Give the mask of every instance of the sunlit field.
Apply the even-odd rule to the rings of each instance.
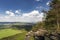
[[[1,30],[0,31],[0,39],[6,37],[14,35],[21,33],[23,32],[19,30],[9,29],[3,29]]]

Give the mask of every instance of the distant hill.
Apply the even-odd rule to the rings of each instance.
[[[19,29],[20,30],[21,29],[25,29],[27,31],[31,30],[33,26],[34,25],[36,25],[34,23],[30,23],[22,22],[0,22],[0,30],[3,29],[8,28]]]
[[[23,22],[0,22],[0,25],[33,25],[35,23],[31,23]]]

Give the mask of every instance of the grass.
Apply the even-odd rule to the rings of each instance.
[[[20,35],[18,35],[16,40],[24,40],[26,35],[27,31],[23,30],[25,32],[18,34]],[[33,37],[31,37],[30,40],[33,40]]]
[[[22,32],[24,33],[19,34],[16,39],[17,40],[24,40],[26,33],[27,32]]]
[[[4,29],[0,30],[0,40],[24,40],[25,36],[27,32],[26,30],[22,29],[23,30],[11,29]],[[32,36],[30,40],[33,40]]]
[[[1,30],[0,31],[0,39],[4,38],[5,37],[11,36],[19,33],[21,33],[23,32],[19,30],[9,29],[3,29]]]

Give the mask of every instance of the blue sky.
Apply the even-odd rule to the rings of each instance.
[[[41,11],[43,10],[43,9],[47,11],[48,9],[49,11],[49,6],[50,0],[0,0],[0,22],[37,22],[42,20],[43,14]],[[37,15],[37,16],[36,17],[36,15]],[[38,17],[39,17],[39,18],[38,19]],[[10,21],[10,19],[11,19],[11,20]],[[19,20],[18,21],[18,19],[19,19]],[[34,20],[31,20],[32,19]]]

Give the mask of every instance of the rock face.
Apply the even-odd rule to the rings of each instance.
[[[45,36],[46,37],[50,39],[48,40],[60,40],[60,33],[52,33],[48,34],[48,31],[44,29],[38,29],[40,30],[35,31],[37,32],[31,31],[26,34],[26,39],[27,40],[27,39],[30,40],[29,37],[33,36],[34,40],[46,40]]]
[[[25,39],[26,40],[30,40],[30,37],[33,36],[33,31],[31,31],[27,33]]]
[[[39,30],[35,32],[31,31],[26,34],[26,39],[27,40],[27,39],[30,40],[29,37],[33,36],[34,38],[34,40],[45,40],[45,39],[44,35],[48,32],[46,30],[40,29]]]
[[[34,37],[35,40],[45,40],[45,34],[47,34],[47,30],[43,29],[39,29],[39,30],[35,32]]]
[[[48,33],[48,31],[44,29],[40,29],[34,33],[38,36],[43,36]]]
[[[45,40],[45,37],[43,36],[34,36],[34,40]]]
[[[25,40],[30,40],[30,36],[26,35]]]

